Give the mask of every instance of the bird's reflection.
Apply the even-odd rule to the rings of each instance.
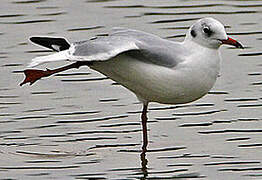
[[[142,151],[141,155],[140,153],[141,163],[141,170],[143,174],[143,178],[141,179],[146,179],[146,178],[148,175],[147,167],[148,161],[146,157],[146,151]]]

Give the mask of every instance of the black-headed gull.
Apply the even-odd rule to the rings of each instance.
[[[178,42],[170,41],[148,33],[130,29],[116,28],[108,36],[98,37],[85,41],[78,42],[70,44],[65,38],[45,37],[31,37],[30,40],[34,43],[48,48],[58,52],[47,56],[37,57],[33,59],[30,65],[32,67],[45,63],[57,61],[70,61],[75,63],[67,66],[53,70],[40,71],[42,70],[25,70],[26,78],[21,85],[28,82],[33,83],[37,80],[43,77],[72,68],[76,68],[85,65],[107,76],[113,80],[119,83],[134,93],[143,104],[142,118],[143,136],[143,152],[145,152],[148,143],[147,136],[147,108],[149,102],[156,102],[166,104],[175,104],[188,103],[196,100],[207,94],[214,84],[219,74],[220,64],[221,58],[218,49],[223,44],[233,45],[237,48],[244,48],[241,44],[228,36],[223,25],[218,21],[212,18],[204,18],[199,20],[190,27],[183,42]]]

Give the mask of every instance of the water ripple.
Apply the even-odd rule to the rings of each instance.
[[[53,12],[55,13],[50,13],[40,14],[40,16],[55,16],[64,15],[68,13],[66,12]]]
[[[258,98],[228,98],[223,101],[230,102],[239,102],[254,101],[258,101]]]
[[[34,20],[22,21],[8,22],[0,22],[0,24],[29,24],[44,23],[53,22],[56,20],[48,19],[41,19],[39,20]]]
[[[55,76],[59,76],[63,77],[66,76],[64,77],[69,76],[86,76],[92,74],[90,73],[86,73],[80,72],[78,73],[60,73],[55,75]]]
[[[171,16],[179,15],[177,16],[186,15],[207,15],[214,14],[212,15],[225,14],[250,14],[261,13],[262,11],[200,11],[196,12],[182,12],[178,13],[164,12],[149,12],[143,13],[144,16],[161,15],[161,16],[166,15],[170,15],[168,16],[173,15]]]
[[[31,92],[32,95],[45,95],[54,94],[57,92],[51,91],[37,91],[35,92]]]
[[[115,102],[119,100],[118,98],[109,98],[105,99],[101,99],[98,101],[104,103],[109,102]]]
[[[240,32],[228,33],[228,35],[251,35],[262,34],[262,31],[250,31],[248,32]]]
[[[167,167],[176,167],[179,166],[177,167],[184,166],[193,166],[193,164],[187,163],[179,163],[175,164],[168,164]]]
[[[53,124],[49,124],[47,125],[43,125],[30,127],[22,128],[20,128],[25,130],[28,129],[43,129],[48,128],[48,129],[52,127],[56,127],[59,125]]]
[[[17,150],[16,153],[17,155],[21,155],[32,156],[46,158],[57,158],[61,157],[60,158],[68,157],[85,156],[91,156],[95,154],[93,153],[80,154],[69,152],[64,152],[56,151],[48,153],[35,152],[29,151],[25,151]]]
[[[0,99],[9,99],[18,98],[20,96],[10,95],[0,95]]]
[[[40,119],[44,119],[49,118],[49,116],[41,115],[42,116],[38,115],[36,116],[28,116],[13,118],[15,120],[28,120],[32,119],[33,120]]]
[[[85,174],[69,175],[77,179],[83,179],[94,180],[98,180],[107,179],[106,177],[102,177],[108,174],[104,173],[83,173]]]
[[[261,133],[262,131],[262,129],[221,129],[223,130],[218,130],[204,131],[200,131],[197,133],[204,134],[215,134],[230,133]]]
[[[113,124],[100,125],[99,127],[116,127],[131,126],[138,126],[141,124],[138,122],[131,122],[127,123],[123,123]]]
[[[118,1],[116,0],[88,0],[85,2],[90,3],[98,3],[109,2]]]
[[[70,132],[66,133],[69,135],[74,135],[89,134],[108,134],[123,133],[130,133],[139,132],[142,130],[140,129],[135,129],[131,130],[100,130],[86,131]],[[1,131],[0,133],[1,135]]]
[[[154,9],[152,8],[159,9],[174,9],[191,8],[189,9],[194,8],[208,7],[225,6],[225,4],[204,4],[198,5],[198,4],[196,5],[177,5],[173,6],[173,5],[164,6],[160,5],[162,6],[159,6],[155,5],[157,6],[141,5],[120,5],[108,6],[104,6],[104,8],[150,8]]]
[[[203,165],[208,166],[215,166],[220,165],[218,166],[223,165],[239,165],[248,164],[246,165],[251,164],[259,164],[262,162],[258,161],[224,161],[220,162],[212,162],[206,163]]]
[[[52,163],[63,162],[59,160],[28,160],[26,161],[25,162],[25,163],[34,164],[50,163]]]
[[[257,108],[262,107],[262,104],[240,104],[242,105],[238,105],[237,107],[246,108]]]
[[[241,53],[237,56],[261,56],[262,54],[261,52],[251,52],[247,53]]]
[[[154,119],[159,120],[160,120],[163,121],[161,120],[168,121],[178,120],[182,118],[172,117],[158,117]]]
[[[103,121],[115,119],[119,119],[128,117],[128,115],[118,115],[116,116],[110,116],[98,118],[87,119],[81,120],[60,120],[55,123],[85,123],[90,122]]]
[[[194,154],[195,155],[189,154],[185,154],[181,155],[173,156],[168,156],[158,157],[158,159],[173,159],[188,158],[207,158],[211,156],[207,154],[196,154],[198,155]]]
[[[24,14],[7,14],[5,15],[0,15],[0,18],[7,18],[18,17],[27,16]]]
[[[261,167],[254,167],[248,168],[243,167],[239,168],[228,168],[218,169],[218,171],[231,171],[235,172],[246,171],[261,171],[262,169]]]
[[[58,9],[60,7],[54,6],[43,6],[39,7],[36,7],[36,9]]]
[[[107,80],[110,78],[106,77],[96,77],[98,78],[94,78],[82,79],[66,79],[60,80],[63,82],[87,82],[98,81]]]
[[[100,111],[95,110],[93,111],[84,111],[70,112],[55,113],[53,113],[49,115],[56,116],[70,116],[81,115],[92,114],[96,114],[100,112]]]
[[[60,143],[67,142],[73,142],[88,141],[94,141],[109,140],[114,140],[118,138],[114,137],[88,137],[86,138],[79,138],[67,140],[56,140],[51,142],[55,142]]]
[[[111,148],[124,147],[137,146],[141,144],[130,143],[128,144],[110,144],[96,145],[93,147],[88,148],[88,150],[102,148]]]
[[[223,91],[222,91],[209,91],[208,94],[217,95],[226,95],[230,93]]]
[[[261,147],[262,145],[262,143],[254,143],[250,144],[242,144],[237,146],[239,147],[243,147],[247,148],[252,147],[250,148],[257,147]]]
[[[1,165],[0,170],[35,170],[37,169],[42,170],[49,169],[53,170],[62,169],[75,169],[80,167],[81,166],[71,165],[71,166],[69,165],[67,166],[2,166]]]
[[[207,177],[203,175],[200,175],[200,173],[193,172],[191,173],[184,173],[176,175],[171,176],[171,177],[162,176],[158,176],[151,178],[147,178],[150,179],[159,179],[157,180],[162,179],[190,179],[188,178],[192,179],[195,178],[199,178],[201,179]]]
[[[178,126],[181,127],[204,127],[202,126],[206,127],[204,126],[210,126],[214,123],[210,122],[205,122],[201,123],[188,123],[180,125]]]
[[[215,105],[212,103],[202,103],[198,104],[193,104],[179,105],[167,106],[161,107],[163,106],[159,107],[155,107],[149,108],[150,112],[152,110],[160,111],[158,110],[163,110],[176,109],[180,108],[195,107],[212,107]]]
[[[25,4],[38,3],[46,1],[47,0],[21,0],[17,1],[13,1],[12,3],[17,4]]]
[[[182,146],[180,147],[170,147],[155,149],[148,149],[147,152],[161,152],[170,151],[174,151],[186,149],[186,147]],[[138,149],[140,150],[135,150],[121,149],[123,150],[119,150],[119,152],[140,152],[143,150]]]
[[[183,18],[181,19],[173,19],[159,20],[154,21],[150,22],[153,24],[168,23],[182,22],[189,21],[194,21],[200,18]]]
[[[225,109],[221,109],[223,110],[214,110],[199,112],[191,112],[179,113],[175,113],[172,115],[179,116],[188,116],[203,115],[208,115],[217,113],[222,112],[228,111]]]
[[[104,28],[104,26],[94,26],[92,27],[87,27],[75,28],[69,29],[66,31],[86,31],[91,30]]]
[[[23,112],[27,113],[38,112],[42,112],[49,111],[54,109],[56,108],[42,108],[38,109],[31,109],[23,111]]]
[[[237,137],[235,138],[229,138],[225,140],[229,142],[236,141],[244,141],[252,139],[248,137]]]

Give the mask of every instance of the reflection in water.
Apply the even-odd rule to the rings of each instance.
[[[142,171],[144,178],[143,176],[144,180],[148,175],[147,167],[148,161],[146,157],[146,150],[144,151],[142,151],[141,155],[140,153],[141,163],[141,171]]]

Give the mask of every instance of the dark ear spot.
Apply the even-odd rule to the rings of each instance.
[[[195,38],[197,34],[196,33],[194,29],[192,29],[191,32],[190,32],[192,37]]]

